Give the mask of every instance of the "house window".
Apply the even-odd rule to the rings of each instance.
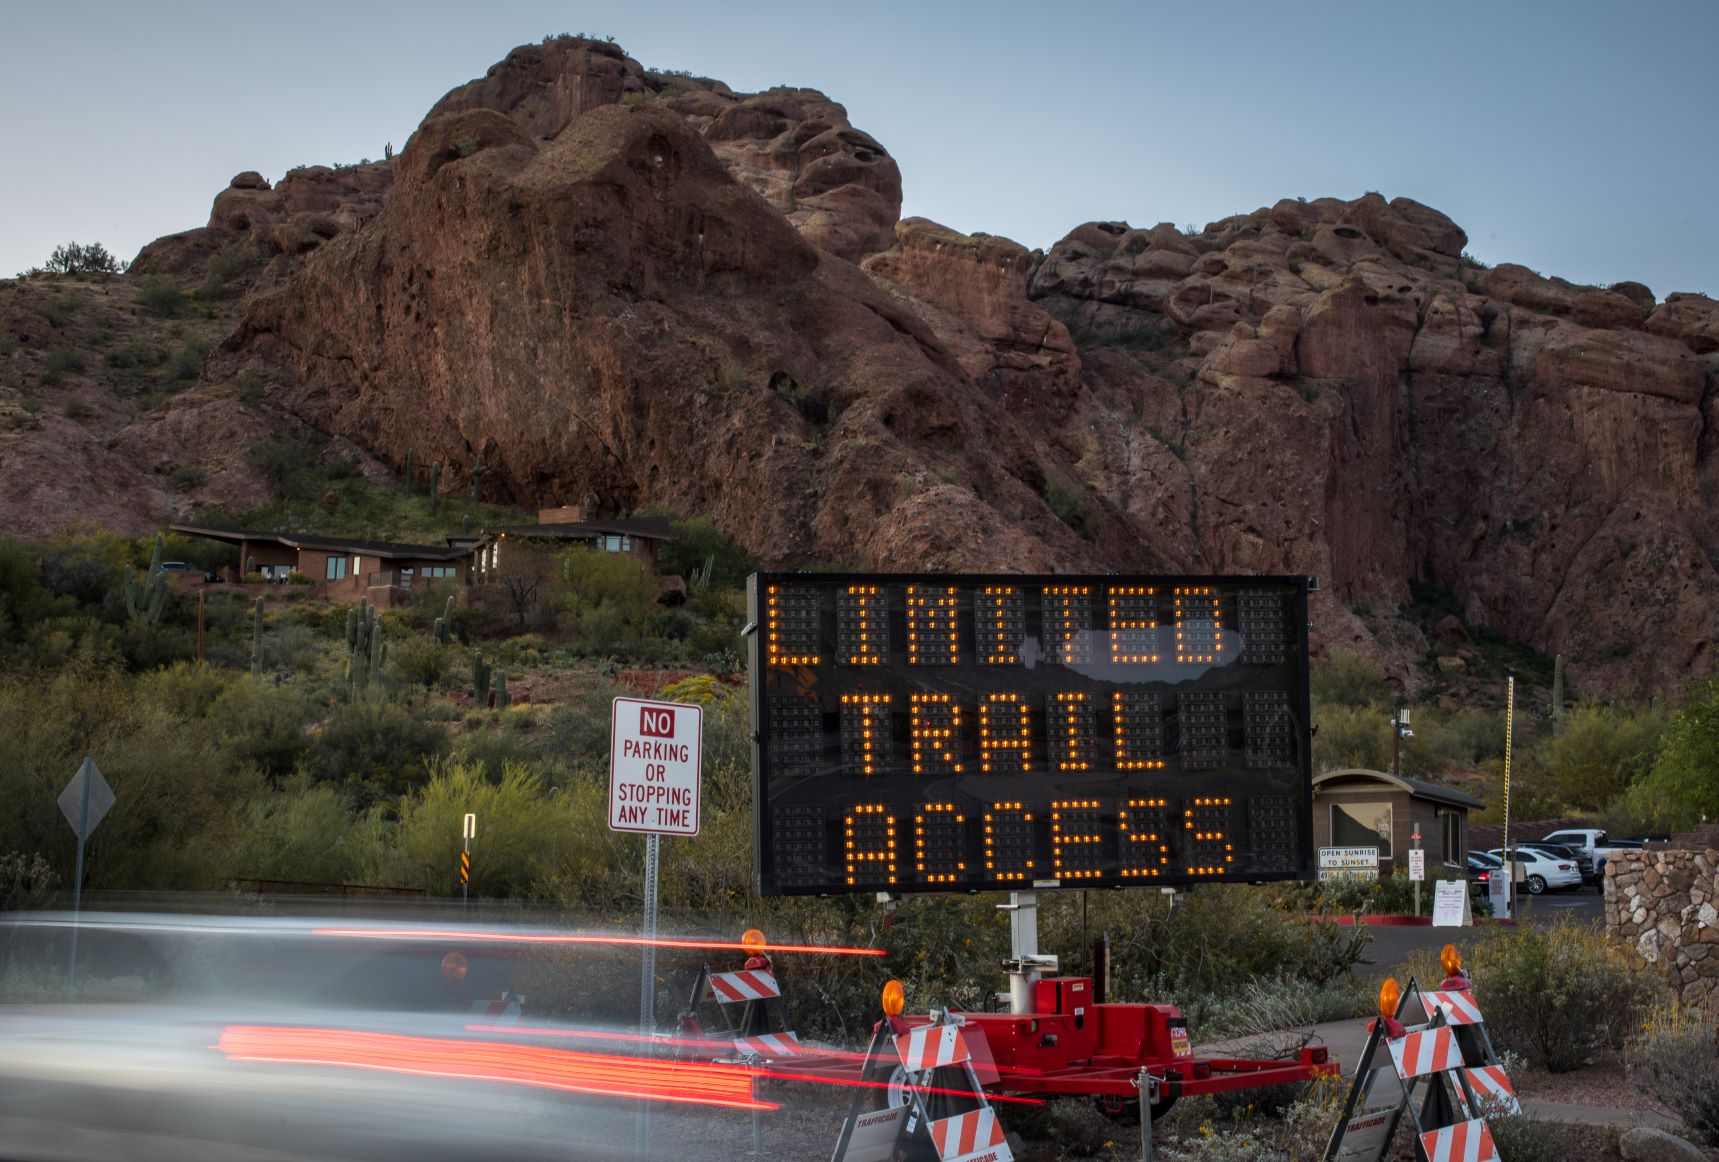
[[[456,576],[456,569],[451,566],[424,566],[419,571],[425,578],[436,579]]]
[[[600,545],[603,551],[613,553],[620,553],[631,552],[632,546],[632,537],[623,535],[606,535],[600,538]]]
[[[343,556],[329,556],[325,562],[325,580],[332,581],[344,579],[347,575],[347,558]]]
[[[1350,803],[1331,805],[1332,818],[1331,841],[1334,847],[1376,847],[1382,860],[1392,859],[1392,807],[1387,803]]]

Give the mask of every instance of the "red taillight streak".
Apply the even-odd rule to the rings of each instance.
[[[758,1069],[752,1071],[753,1076],[782,1080],[834,1085],[844,1087],[886,1089],[892,1087],[889,1082],[837,1078],[829,1075]],[[921,1093],[969,1097],[984,1097],[992,1103],[1004,1102],[1018,1104],[1040,1105],[1044,1104],[1042,1099],[985,1093],[981,1094],[969,1090],[916,1085],[911,1087]]]
[[[655,1040],[641,1035],[606,1031],[497,1026],[469,1024],[464,1027],[469,1031],[522,1036],[544,1036],[634,1042]],[[775,1079],[864,1088],[889,1088],[890,1083],[841,1078],[821,1073],[811,1073],[782,1070],[752,1069],[753,1075]],[[863,1052],[808,1049],[808,1055],[823,1060],[839,1060],[863,1064],[869,1059]],[[676,1038],[666,1044],[674,1046],[733,1050],[733,1042]],[[921,1092],[973,1097],[978,1095],[966,1090],[918,1086]],[[1041,1100],[1003,1095],[989,1095],[991,1101],[1024,1104],[1043,1104]],[[750,1068],[743,1066],[725,1066],[725,1068]]]
[[[480,1024],[468,1024],[463,1027],[468,1031],[524,1037],[545,1037],[617,1041],[633,1043],[659,1043],[670,1049],[683,1047],[690,1048],[733,1051],[736,1047],[733,1041],[702,1039],[678,1038],[660,1039],[639,1034],[569,1028],[550,1028],[535,1026],[503,1026]],[[864,1063],[866,1055],[858,1052],[820,1049],[807,1049],[805,1054],[826,1060],[833,1059]]]
[[[885,956],[888,950],[837,946],[769,944],[751,947],[735,942],[618,936],[530,934],[454,930],[317,928],[312,930],[312,935],[375,939],[582,945],[626,947],[652,947],[753,952],[796,953],[870,956]]]
[[[230,1026],[222,1034],[218,1046],[230,1059],[288,1064],[321,1065],[446,1078],[503,1082],[603,1096],[639,1098],[740,1109],[772,1110],[779,1106],[753,1098],[749,1073],[684,1063],[583,1053],[533,1046],[328,1029]]]

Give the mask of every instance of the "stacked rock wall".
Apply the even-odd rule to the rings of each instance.
[[[1719,849],[1673,850],[1615,855],[1606,861],[1606,921],[1609,930],[1631,941],[1647,962],[1664,967],[1685,1003],[1712,1006],[1719,993]]]

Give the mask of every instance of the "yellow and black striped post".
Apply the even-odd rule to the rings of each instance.
[[[469,902],[470,867],[471,867],[470,853],[472,841],[475,837],[475,813],[466,813],[462,823],[462,849],[459,862],[459,876],[462,894],[462,908]]]

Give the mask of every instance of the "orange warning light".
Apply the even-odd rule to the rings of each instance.
[[[1448,943],[1443,946],[1440,955],[1440,963],[1447,977],[1461,975],[1462,963],[1461,955],[1454,944]]]
[[[905,990],[901,981],[897,979],[890,979],[883,987],[881,995],[881,1004],[886,1017],[899,1017],[905,1006]]]
[[[1382,1018],[1393,1019],[1399,1006],[1401,998],[1401,989],[1395,977],[1387,977],[1381,985],[1379,993],[1379,1013]]]
[[[761,951],[766,947],[767,941],[762,931],[756,928],[749,928],[741,935],[741,943],[743,948],[750,953],[756,953]]]
[[[453,951],[446,954],[441,960],[441,970],[444,977],[451,983],[458,983],[464,979],[468,971],[468,963],[466,958],[461,952]]]

